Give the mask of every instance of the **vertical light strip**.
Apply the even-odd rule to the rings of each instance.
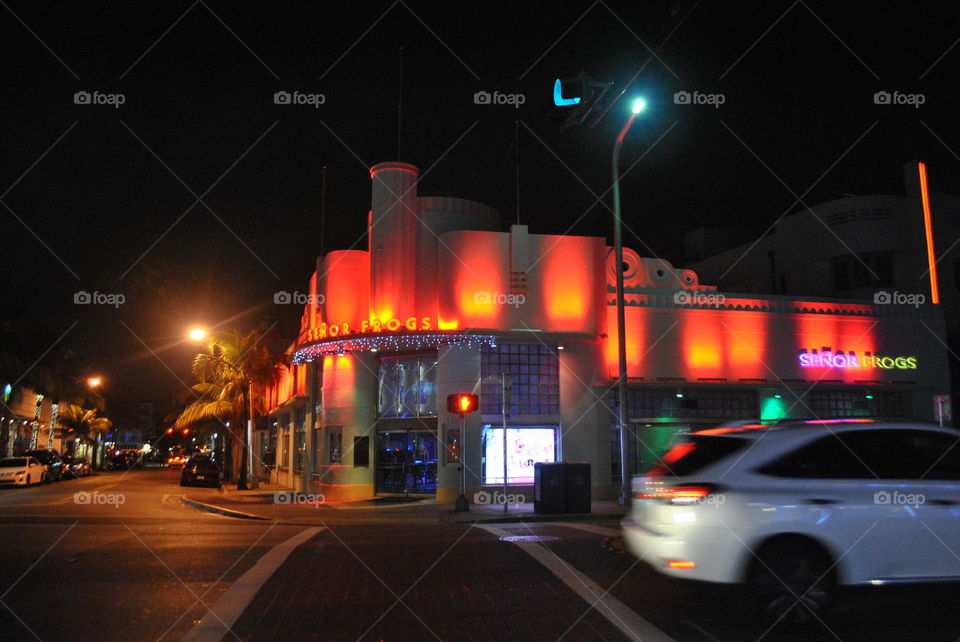
[[[939,304],[939,293],[936,260],[934,250],[934,243],[932,225],[932,218],[930,206],[926,168],[925,163],[919,162],[918,164],[922,204],[923,208],[930,281],[931,295],[932,303]]]

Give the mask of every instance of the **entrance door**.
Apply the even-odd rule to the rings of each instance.
[[[437,480],[437,437],[433,432],[408,430],[383,432],[377,433],[377,458],[376,489],[377,493],[436,494]]]

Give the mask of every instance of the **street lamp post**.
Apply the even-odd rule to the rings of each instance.
[[[623,267],[622,232],[619,181],[619,160],[624,139],[636,117],[645,107],[644,99],[638,99],[633,104],[632,113],[617,136],[612,154],[614,237],[615,258],[618,348],[618,395],[621,485],[620,489],[619,504],[626,505],[630,490],[627,433],[627,375],[625,333],[625,305]]]

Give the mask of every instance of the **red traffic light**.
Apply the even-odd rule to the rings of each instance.
[[[447,409],[449,413],[466,414],[474,412],[478,409],[478,396],[474,394],[452,394],[447,396]]]
[[[188,430],[190,429],[183,429],[182,434],[184,435],[188,435],[190,431]]]
[[[171,434],[175,431],[174,430],[171,426],[171,428],[168,428],[166,431],[167,434]]]

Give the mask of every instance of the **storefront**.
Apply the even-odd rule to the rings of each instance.
[[[517,224],[501,233],[496,211],[462,199],[417,196],[417,168],[401,163],[383,163],[371,169],[373,186],[367,250],[334,251],[318,259],[287,376],[269,393],[271,426],[257,436],[260,452],[275,452],[276,480],[337,501],[381,494],[436,495],[439,501],[452,501],[459,492],[461,463],[466,465],[467,495],[503,484],[505,424],[507,483],[519,493],[529,492],[536,461],[589,461],[595,498],[614,495],[619,453],[616,417],[617,337],[613,255],[602,237],[538,235]],[[632,427],[631,469],[655,461],[677,433],[719,422],[746,419],[772,421],[786,417],[888,416],[932,418],[932,398],[949,388],[941,315],[936,306],[907,306],[724,293],[660,259],[643,259],[630,249],[624,252],[628,370],[627,415]],[[479,393],[481,409],[462,420],[444,409],[447,394]],[[506,418],[502,402],[503,374],[509,382]]]

